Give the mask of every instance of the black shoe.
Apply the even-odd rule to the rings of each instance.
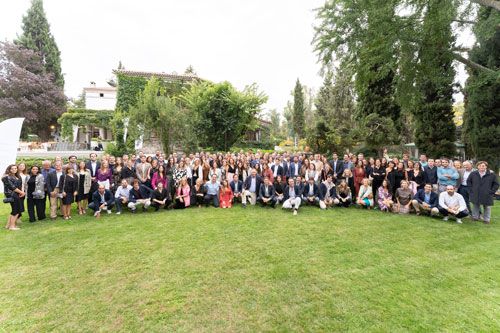
[[[131,213],[135,214],[136,212],[136,210],[131,210]]]
[[[142,209],[143,212],[146,212],[147,210],[144,206]]]
[[[155,211],[156,213],[159,209],[159,207],[155,207]]]
[[[245,208],[246,208],[246,204],[242,204],[242,207]]]

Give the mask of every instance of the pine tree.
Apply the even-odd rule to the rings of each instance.
[[[416,86],[419,94],[420,102],[414,113],[415,119],[415,137],[416,145],[422,153],[435,157],[455,155],[455,147],[456,129],[453,120],[453,84],[455,73],[452,63],[453,59],[450,50],[454,42],[451,27],[452,20],[454,16],[450,0],[429,0],[422,28],[422,40],[419,55],[420,62],[417,75]]]
[[[54,82],[60,87],[64,88],[64,78],[61,69],[61,65],[60,52],[55,41],[55,40],[50,31],[50,26],[47,20],[43,7],[43,0],[32,0],[31,6],[22,20],[22,28],[23,32],[16,42],[18,44],[24,47],[39,53],[43,61],[46,72],[52,74]]]
[[[305,114],[304,99],[303,88],[298,78],[294,90],[293,118],[293,128],[296,135],[300,138],[304,138],[305,128]]]
[[[476,159],[488,161],[491,169],[498,170],[500,165],[500,81],[497,76],[485,71],[469,70],[470,76],[466,83],[466,99],[464,119],[463,138],[468,149]],[[493,22],[500,22],[500,12],[488,7],[482,7],[479,12],[476,26],[473,28],[476,36],[476,43],[468,56],[471,60],[489,68],[500,68],[500,27]]]
[[[344,71],[339,71],[335,76],[330,72],[326,73],[323,84],[318,93],[315,104],[316,108],[312,132],[307,137],[308,144],[316,151],[327,153],[335,151],[340,153],[353,146],[355,126],[353,124],[353,118],[355,109],[353,88],[350,80],[350,76]]]

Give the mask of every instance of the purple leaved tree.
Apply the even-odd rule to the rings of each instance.
[[[15,117],[24,117],[23,134],[37,134],[43,140],[50,139],[51,126],[57,124],[57,119],[66,109],[66,98],[61,87],[56,85],[51,74],[46,73],[40,56],[31,50],[22,47],[9,42],[0,42],[0,120]]]

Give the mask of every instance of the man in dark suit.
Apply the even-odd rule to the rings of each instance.
[[[295,182],[293,178],[289,178],[288,181],[288,185],[285,187],[284,192],[284,198],[283,209],[293,209],[293,215],[297,215],[301,202],[301,193],[298,186],[295,185]]]
[[[97,190],[98,186],[97,180],[96,177],[97,171],[100,167],[100,163],[97,159],[97,154],[95,153],[90,153],[89,157],[91,158],[86,163],[86,168],[90,171],[91,177],[91,182],[92,180],[91,187],[89,193],[89,197],[92,198],[93,193]]]
[[[234,174],[233,176],[233,180],[230,183],[230,187],[233,193],[233,200],[234,202],[243,200],[242,199],[242,193],[244,189],[243,188],[243,182],[239,180],[238,174]]]
[[[329,163],[332,169],[333,174],[333,178],[336,183],[338,179],[341,178],[344,170],[344,163],[338,159],[338,157],[337,153],[333,153],[332,158],[333,159],[329,161]]]
[[[428,183],[432,185],[433,191],[437,191],[438,187],[437,182],[438,184],[437,170],[437,166],[435,166],[435,162],[433,158],[428,160],[428,165],[424,167],[424,179],[425,183]]]
[[[54,165],[55,169],[49,172],[47,176],[47,191],[49,195],[50,205],[50,216],[53,221],[57,216],[57,210],[58,206],[60,206],[62,198],[60,198],[59,193],[59,186],[63,186],[59,182],[63,174],[62,165],[62,161],[56,161]]]
[[[432,215],[436,215],[440,212],[438,208],[439,200],[438,195],[432,191],[432,184],[429,183],[424,186],[424,189],[420,189],[415,195],[412,201],[412,204],[415,210],[417,215],[420,215],[420,212],[423,211]]]
[[[304,204],[318,206],[320,201],[320,196],[319,189],[318,185],[314,183],[314,177],[310,177],[308,181],[305,185],[302,192],[302,199]]]
[[[281,166],[281,162],[279,157],[278,156],[275,160],[275,162],[271,167],[273,174],[275,180],[278,175],[281,176],[281,179],[284,179],[286,175],[284,172],[284,168]]]
[[[255,205],[259,189],[262,182],[262,178],[258,175],[256,170],[252,168],[250,176],[247,177],[244,183],[244,190],[242,194],[242,203],[243,207],[246,207],[247,199],[247,197],[250,197],[250,201],[251,205]]]
[[[304,182],[306,181],[303,181],[302,176],[298,176],[298,178],[297,176],[295,180],[295,184],[299,189],[301,195],[304,189],[304,184],[305,186]]]
[[[92,197],[92,201],[88,207],[94,211],[94,216],[99,219],[101,211],[107,211],[108,214],[111,214],[111,210],[114,204],[115,200],[114,196],[112,195],[111,191],[105,189],[104,185],[99,185],[98,190],[93,193]]]
[[[134,180],[133,184],[133,188],[130,190],[128,208],[131,209],[132,213],[135,213],[139,205],[142,205],[142,211],[146,211],[151,204],[152,189],[142,184],[140,184],[139,180]]]
[[[321,209],[325,209],[334,205],[338,205],[339,201],[337,197],[336,186],[333,180],[333,176],[329,173],[326,180],[320,184],[319,189],[320,196],[320,200],[319,204]]]
[[[270,183],[270,180],[268,176],[264,176],[264,183],[260,185],[259,195],[257,201],[261,203],[263,207],[269,205],[273,208],[275,208],[276,201],[275,196],[274,186]]]
[[[288,175],[286,175],[290,178],[294,178],[294,179],[299,176],[300,176],[301,163],[299,161],[297,156],[294,156],[293,160],[294,161],[290,163],[288,170]]]

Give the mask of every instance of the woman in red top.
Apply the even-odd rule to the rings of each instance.
[[[363,180],[365,177],[365,169],[362,160],[358,160],[354,171],[354,178],[355,192],[355,197],[357,197],[359,192],[360,185],[361,185]]]
[[[220,207],[223,208],[231,208],[232,206],[233,193],[231,189],[228,184],[228,180],[224,180],[223,179],[222,184],[220,191]]]

